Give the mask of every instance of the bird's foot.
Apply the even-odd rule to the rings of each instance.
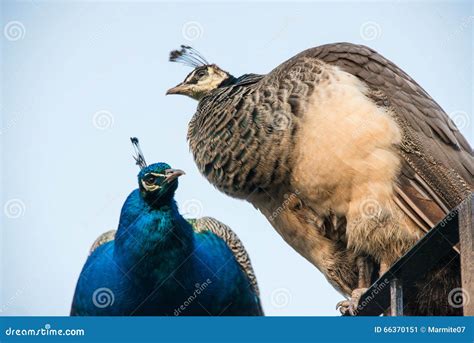
[[[336,309],[340,309],[339,310],[343,316],[355,316],[356,314],[360,298],[362,295],[367,289],[368,288],[358,288],[353,290],[351,294],[351,298],[338,302],[336,306]]]

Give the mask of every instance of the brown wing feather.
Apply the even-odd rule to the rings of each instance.
[[[390,108],[403,132],[403,141],[399,149],[404,161],[396,189],[396,202],[425,232],[443,218],[446,213],[460,203],[474,189],[474,161],[472,148],[440,106],[429,96],[427,92],[403,71],[394,64],[373,50],[364,46],[347,43],[337,43],[322,46],[304,51],[279,67],[273,73],[277,74],[284,68],[290,67],[302,58],[313,58],[338,67],[360,79],[367,84],[370,90],[368,95],[379,105]]]

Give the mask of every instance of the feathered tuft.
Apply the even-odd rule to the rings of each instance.
[[[131,137],[130,139],[134,148],[136,154],[137,155],[132,157],[135,159],[137,165],[142,169],[146,167],[147,167],[147,165],[143,154],[139,145],[139,141],[138,138],[134,137]]]
[[[209,63],[198,51],[193,48],[189,46],[181,45],[181,50],[174,50],[170,52],[169,62],[177,62],[194,68],[206,65],[209,65]]]

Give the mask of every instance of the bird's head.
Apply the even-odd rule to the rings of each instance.
[[[160,162],[150,165],[141,170],[138,176],[139,187],[142,197],[154,207],[169,203],[173,198],[178,185],[178,178],[185,173],[178,169],[173,169],[168,164]]]
[[[141,169],[138,175],[138,180],[140,193],[144,200],[151,206],[157,208],[170,203],[174,197],[174,194],[178,186],[178,178],[185,174],[182,170],[170,168],[172,167],[164,162],[157,163],[147,166],[139,145],[137,138],[131,138],[133,144],[136,152],[135,160]]]
[[[188,46],[181,46],[181,50],[175,50],[171,52],[169,60],[172,62],[179,62],[195,68],[192,72],[188,74],[185,80],[176,86],[168,90],[166,94],[179,94],[188,96],[198,101],[203,97],[220,86],[227,80],[234,77],[233,76],[216,65],[208,63],[200,53]]]

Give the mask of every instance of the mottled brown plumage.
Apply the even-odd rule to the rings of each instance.
[[[189,124],[188,140],[198,168],[213,185],[230,196],[248,200],[264,214],[285,240],[319,269],[337,289],[348,295],[359,286],[356,257],[367,256],[375,261],[383,272],[451,209],[460,203],[473,189],[474,160],[471,147],[439,105],[414,81],[394,64],[369,48],[348,43],[336,43],[309,49],[288,60],[266,75],[246,75],[236,79],[230,75],[215,82],[190,75],[184,83],[172,89],[171,93],[185,94],[200,100],[197,111]],[[447,291],[458,284],[458,257],[454,256],[448,270],[442,265],[429,275],[428,279],[444,280],[423,286],[419,299],[410,298],[411,314],[457,314],[458,310],[447,307]]]

